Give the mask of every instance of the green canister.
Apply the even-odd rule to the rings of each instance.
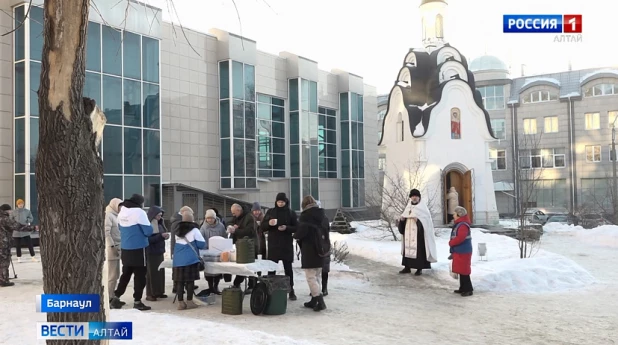
[[[223,289],[222,294],[222,314],[231,315],[241,315],[243,308],[243,302],[244,296],[243,291],[239,288],[232,287]]]
[[[236,262],[239,264],[246,264],[255,262],[255,243],[253,239],[246,237],[236,241]]]

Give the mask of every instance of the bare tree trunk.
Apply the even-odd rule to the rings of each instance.
[[[39,145],[36,166],[36,174],[41,230],[41,248],[45,294],[76,293],[104,294],[101,274],[105,255],[104,250],[103,212],[104,208],[102,179],[103,175],[102,163],[98,155],[88,111],[92,110],[94,101],[82,99],[85,74],[85,52],[90,0],[44,0],[44,41],[39,95],[40,119]],[[100,311],[96,313],[47,313],[48,322],[73,322],[106,321],[104,301],[101,301]],[[73,340],[53,340],[52,344],[101,344],[101,341]]]

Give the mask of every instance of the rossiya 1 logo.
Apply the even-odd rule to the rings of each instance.
[[[582,42],[583,22],[583,15],[579,14],[551,14],[547,15],[533,14],[520,15],[512,14],[505,14],[503,17],[503,33],[555,33],[554,42]]]

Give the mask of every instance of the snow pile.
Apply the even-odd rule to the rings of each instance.
[[[499,235],[484,233],[479,229],[472,228],[473,247],[475,252],[472,260],[473,280],[477,289],[481,291],[538,293],[543,292],[555,292],[586,287],[595,282],[594,277],[583,268],[571,260],[563,256],[540,250],[531,258],[523,260],[519,258],[519,250],[517,241],[509,237]],[[346,242],[351,254],[361,256],[371,260],[394,266],[401,266],[401,242],[397,242],[386,236],[387,232],[374,221],[353,224],[357,229],[357,233],[349,235],[331,234],[332,241]],[[447,259],[449,255],[449,229],[439,229],[436,239],[438,262],[433,264],[433,271],[426,274],[442,280],[453,281],[449,273],[449,263]],[[481,261],[477,249],[479,243],[485,243],[487,248],[487,261]]]
[[[500,219],[499,221],[499,225],[500,225],[506,229],[517,229],[519,225],[519,220],[517,219]]]
[[[618,226],[614,225],[604,225],[593,229],[577,231],[576,235],[578,239],[589,244],[598,246],[614,248],[618,248]]]
[[[547,223],[547,224],[543,226],[544,233],[566,233],[576,231],[584,230],[581,226],[569,225],[557,223]]]
[[[592,229],[585,229],[580,226],[569,225],[553,223],[550,223],[544,226],[544,231],[548,234],[562,234],[575,236],[582,242],[595,246],[618,248],[618,226],[614,225],[605,225]]]
[[[542,77],[536,77],[532,78],[527,78],[524,83],[521,87],[522,90],[533,83],[539,82],[550,83],[555,85],[559,87],[561,83],[560,82],[560,81],[554,78]]]

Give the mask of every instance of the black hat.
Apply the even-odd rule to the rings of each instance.
[[[421,196],[421,195],[420,191],[416,189],[412,189],[409,194],[409,198],[414,197],[412,196],[416,196],[420,198]]]
[[[134,203],[138,205],[142,206],[144,202],[145,201],[143,196],[139,194],[133,194],[129,200]]]
[[[8,204],[4,204],[0,206],[0,210],[5,211],[6,211],[12,210],[12,207]]]
[[[283,201],[287,203],[288,201],[288,199],[285,193],[278,193],[276,197],[276,201]]]

